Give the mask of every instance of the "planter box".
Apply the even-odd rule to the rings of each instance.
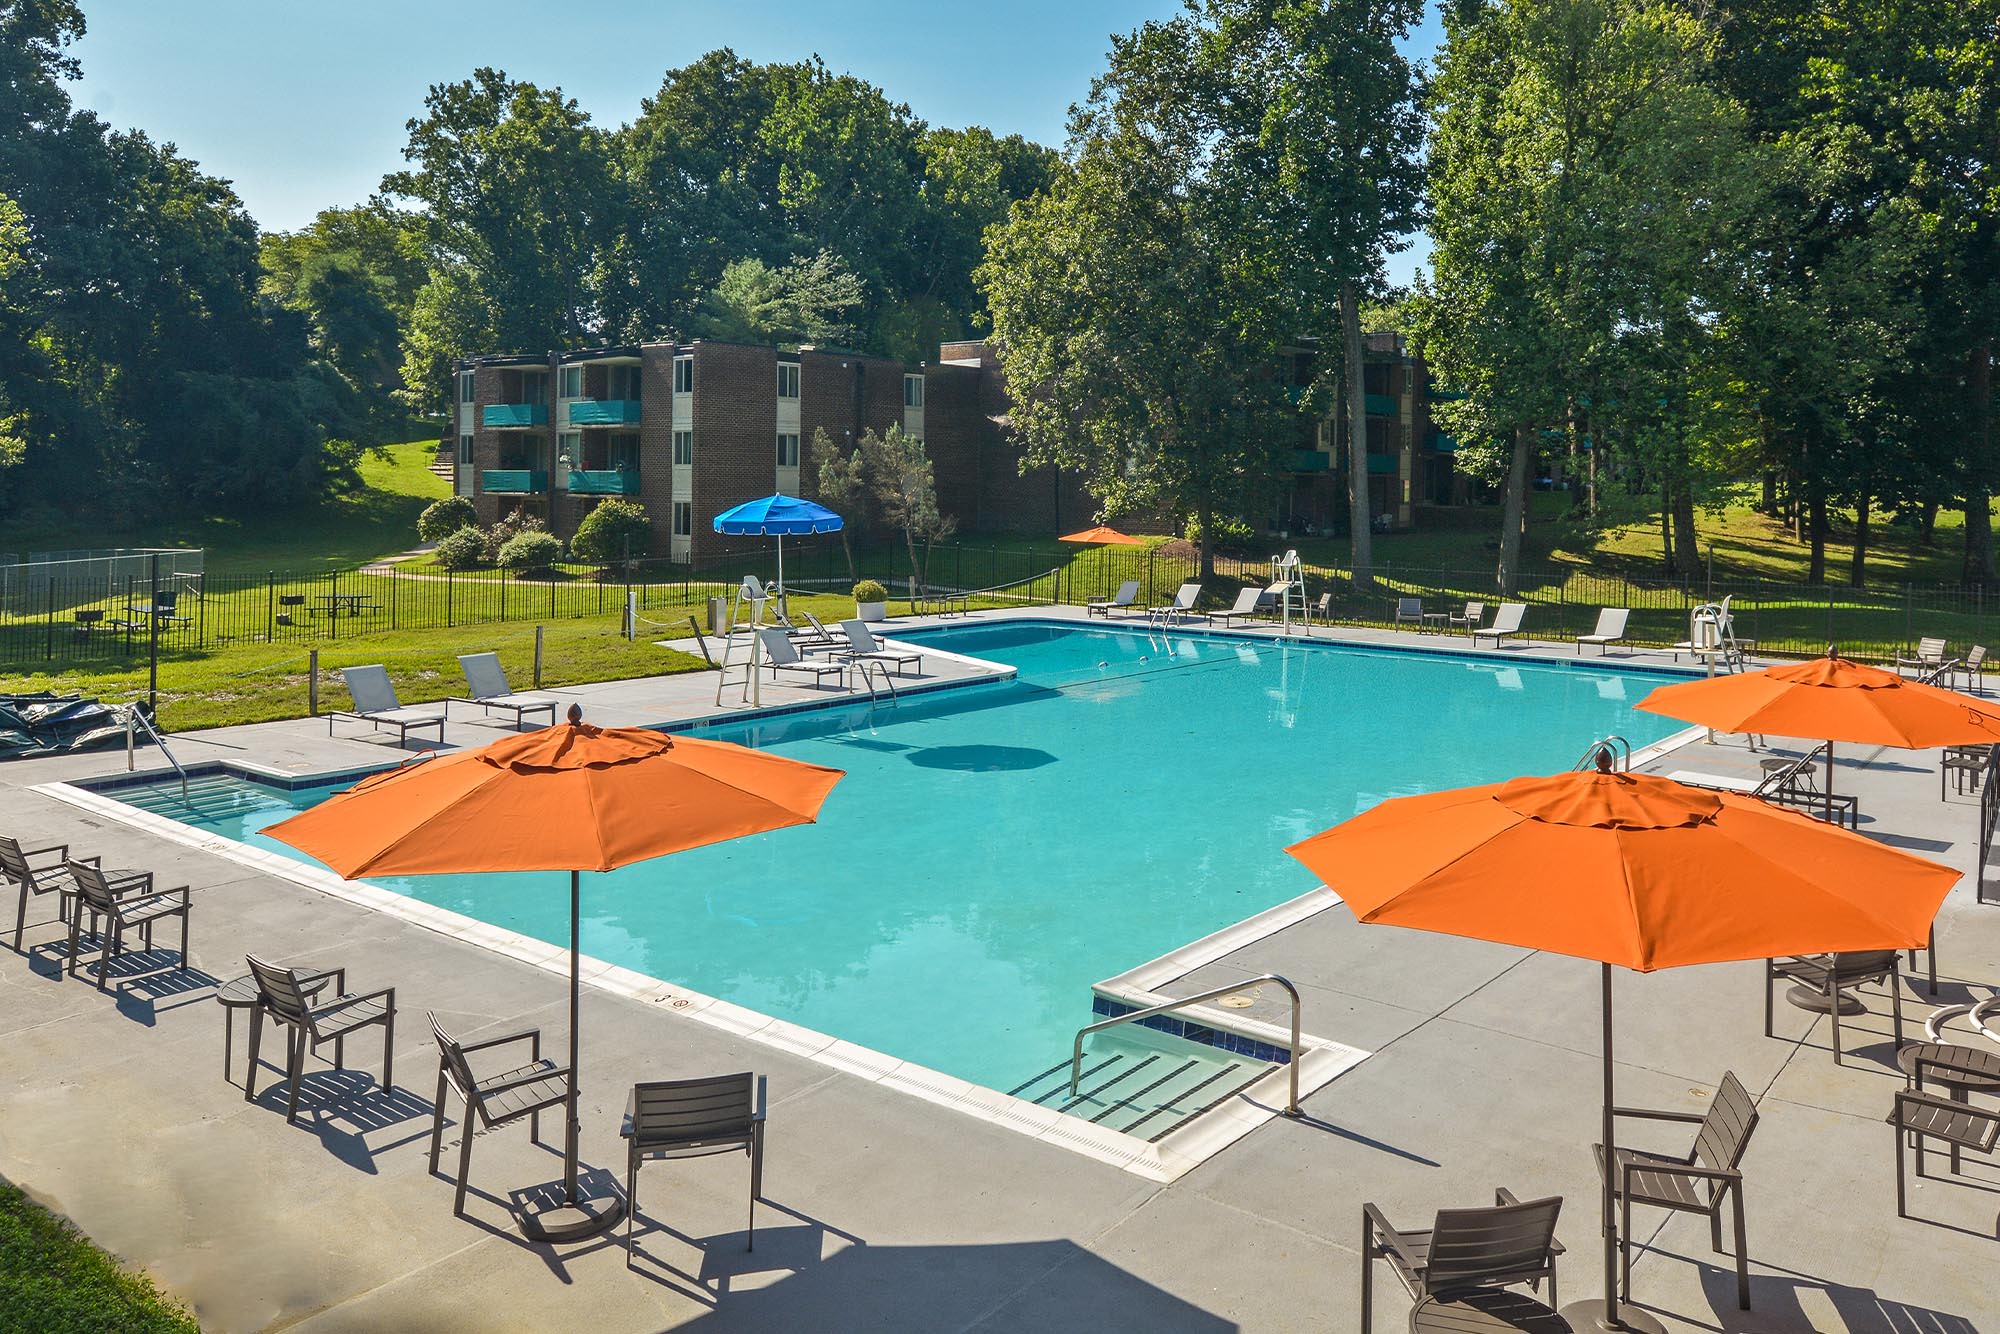
[[[886,620],[886,602],[857,602],[857,618],[865,622],[881,622]]]

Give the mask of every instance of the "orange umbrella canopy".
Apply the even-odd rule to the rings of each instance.
[[[1901,678],[1890,672],[1829,655],[1761,670],[1660,686],[1633,707],[1727,732],[1765,734],[1914,749],[2000,742],[2000,707],[1974,697]]]
[[[1751,798],[1694,789],[1650,775],[1598,771],[1539,777],[1393,800],[1287,849],[1343,898],[1361,921],[1412,927],[1569,955],[1644,971],[1674,966],[1830,951],[1923,947],[1934,915],[1960,872]]]
[[[812,821],[842,771],[735,746],[636,728],[601,728],[573,720],[566,724],[501,740],[475,750],[451,753],[365,779],[344,794],[262,831],[324,862],[344,876],[550,870],[606,870],[698,846]]]
[[[1101,525],[1087,530],[1062,536],[1058,540],[1066,542],[1108,545],[1144,545],[1143,540],[1123,533],[1111,527]]]

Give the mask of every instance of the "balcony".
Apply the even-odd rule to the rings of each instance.
[[[1330,470],[1332,460],[1328,453],[1314,449],[1297,449],[1292,452],[1291,470],[1295,473],[1320,472]]]
[[[546,471],[526,469],[490,469],[480,472],[480,490],[485,493],[496,494],[540,494],[548,491],[548,475]]]
[[[547,405],[539,403],[516,403],[512,404],[490,404],[482,406],[481,417],[483,426],[490,429],[528,429],[547,425]]]
[[[567,490],[573,495],[631,495],[640,493],[640,480],[637,473],[617,470],[585,470],[573,469],[568,473]]]
[[[1399,400],[1395,396],[1383,394],[1367,393],[1365,397],[1365,409],[1367,414],[1372,416],[1391,417],[1399,416],[1400,412]]]
[[[1367,456],[1367,470],[1370,475],[1397,475],[1400,470],[1400,457],[1395,454],[1376,454],[1372,453]]]
[[[568,427],[637,425],[641,420],[643,406],[639,400],[575,400],[568,403],[566,409]]]
[[[1458,448],[1458,442],[1453,436],[1439,432],[1433,432],[1429,439],[1429,446],[1434,451],[1444,453],[1454,453]]]

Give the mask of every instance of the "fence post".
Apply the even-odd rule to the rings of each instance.
[[[540,689],[542,685],[543,673],[544,631],[545,627],[538,623],[535,627],[534,646],[533,677],[534,688]]]
[[[550,568],[549,591],[549,619],[554,619],[556,615],[557,603],[557,578],[558,570],[553,563]]]
[[[328,611],[328,618],[331,628],[330,637],[337,640],[339,631],[339,590],[338,585],[339,571],[335,570],[330,575],[330,587]]]
[[[205,570],[197,576],[196,599],[197,649],[206,650],[205,628],[206,588],[206,575]]]
[[[446,617],[447,629],[453,625],[453,597],[455,585],[454,572],[449,566],[446,571]]]
[[[267,631],[266,638],[267,642],[275,639],[275,573],[267,570]]]
[[[498,571],[499,597],[499,620],[504,623],[507,619],[507,586],[510,581],[504,568]]]
[[[308,694],[309,716],[318,717],[319,660],[319,651],[316,647],[309,650],[308,679]]]
[[[149,715],[157,721],[157,707],[158,650],[160,617],[159,610],[159,558],[157,554],[150,558],[151,593],[149,599],[149,674],[148,693]]]
[[[390,627],[392,631],[399,628],[399,589],[401,580],[394,566],[390,566],[388,576],[390,583],[390,592],[389,596],[390,608]]]
[[[1903,596],[1905,616],[1905,633],[1903,641],[1903,648],[1906,652],[1912,641],[1912,614],[1911,597],[1912,585],[1906,581],[1903,592]]]

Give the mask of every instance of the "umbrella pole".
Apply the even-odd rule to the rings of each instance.
[[[1834,787],[1834,745],[1830,739],[1827,744],[1825,763],[1824,819],[1830,823],[1834,820],[1832,798]]]
[[[573,1206],[577,1200],[577,1165],[579,1130],[578,1056],[580,992],[580,873],[573,869],[570,874],[570,911],[571,939],[570,958],[568,1095],[566,1105],[565,1163],[565,1201]]]
[[[777,583],[779,614],[788,620],[788,608],[786,600],[783,571],[783,534],[776,534],[777,549]]]

